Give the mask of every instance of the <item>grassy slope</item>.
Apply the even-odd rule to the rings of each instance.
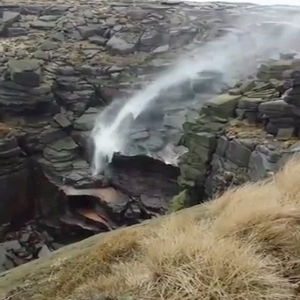
[[[234,300],[262,300],[299,299],[298,290],[300,274],[300,161],[294,158],[279,172],[267,181],[246,185],[237,189],[228,191],[219,198],[206,204],[191,208],[169,216],[135,226],[96,236],[53,253],[50,257],[27,264],[4,274],[0,279],[0,289],[4,294],[11,289],[17,295],[14,299],[96,300],[111,299],[126,300],[130,299],[207,300],[227,299]]]

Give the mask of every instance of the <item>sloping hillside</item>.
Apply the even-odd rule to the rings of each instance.
[[[188,299],[254,299],[293,299],[298,296],[298,285],[300,274],[300,159],[293,158],[276,174],[268,180],[254,184],[247,184],[239,188],[228,191],[219,198],[206,204],[191,208],[169,216],[135,226],[96,236],[53,253],[48,259],[34,261],[4,274],[0,279],[0,286],[4,299],[36,299],[43,300],[54,299],[58,300],[69,299],[95,300],[102,299]]]

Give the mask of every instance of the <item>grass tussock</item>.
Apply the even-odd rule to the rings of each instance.
[[[238,188],[229,190],[217,199],[193,209],[170,215],[157,223],[149,223],[144,226],[117,230],[95,244],[89,251],[67,258],[60,263],[50,266],[42,278],[37,278],[37,274],[32,275],[26,282],[33,283],[31,299],[78,300],[192,300],[299,300],[300,266],[300,159],[294,158],[270,179],[254,184],[246,184]]]

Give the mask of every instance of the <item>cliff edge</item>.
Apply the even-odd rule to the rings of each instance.
[[[130,227],[99,235],[56,251],[46,259],[34,261],[2,274],[0,278],[0,286],[3,299],[83,299],[87,300],[106,299],[265,299],[297,299],[299,288],[300,228],[299,187],[300,161],[294,157],[278,172],[273,177],[255,184],[248,184],[228,191],[215,200],[171,215]]]
[[[257,72],[257,57],[243,68],[244,52],[237,58],[241,73],[248,78],[232,85],[223,81],[234,68],[231,51],[220,60],[223,68],[211,57],[213,70],[207,70],[175,87],[166,86],[158,97],[160,103],[140,116],[141,126],[135,126],[130,134],[131,157],[119,154],[114,176],[90,176],[90,134],[97,116],[115,99],[128,99],[139,90],[154,83],[158,74],[175,65],[179,55],[193,56],[201,46],[227,36],[233,37],[221,45],[233,50],[237,41],[257,41],[249,38],[254,29],[284,31],[289,24],[279,21],[282,14],[291,18],[300,14],[300,9],[256,6],[251,4],[185,3],[174,1],[132,1],[91,3],[83,0],[55,1],[49,3],[26,0],[0,4],[0,49],[4,56],[0,60],[0,272],[0,299],[11,300],[137,300],[146,299],[185,300],[200,299],[273,300],[298,298],[300,269],[299,191],[300,111],[300,60],[292,53],[282,53],[279,59],[266,59]],[[61,246],[31,229],[36,227],[23,222],[21,231],[3,235],[5,224],[19,222],[21,216],[46,226],[65,239],[83,231],[85,236],[107,231],[50,253]],[[178,167],[165,164],[167,160],[159,155],[169,145],[186,148],[188,152],[178,156]],[[170,211],[187,207],[187,197],[198,203],[212,198],[216,200],[149,221],[142,221],[165,213],[171,203]],[[267,17],[271,21],[249,29],[246,25],[253,19],[258,23]],[[246,27],[234,26],[242,18]],[[300,28],[293,28],[292,33],[300,35]],[[293,43],[299,48],[298,39],[293,39]]]

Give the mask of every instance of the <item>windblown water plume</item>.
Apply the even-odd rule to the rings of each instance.
[[[93,173],[97,174],[102,171],[111,160],[115,152],[121,152],[125,150],[127,139],[127,134],[133,120],[137,118],[141,113],[147,109],[149,105],[156,101],[163,92],[170,87],[177,86],[181,83],[187,80],[197,78],[199,72],[212,69],[222,72],[224,75],[227,83],[233,83],[238,79],[252,75],[257,66],[257,58],[265,59],[281,52],[293,49],[295,42],[300,31],[299,22],[289,20],[289,22],[264,22],[260,21],[254,16],[256,24],[238,24],[238,28],[243,28],[239,34],[232,33],[207,44],[196,50],[179,60],[179,63],[160,76],[153,82],[124,103],[116,114],[114,118],[107,117],[109,111],[113,110],[114,104],[106,109],[103,113],[99,115],[92,133],[92,137],[94,142]],[[288,19],[287,15],[283,15],[282,19]],[[116,103],[121,103],[120,99]]]

